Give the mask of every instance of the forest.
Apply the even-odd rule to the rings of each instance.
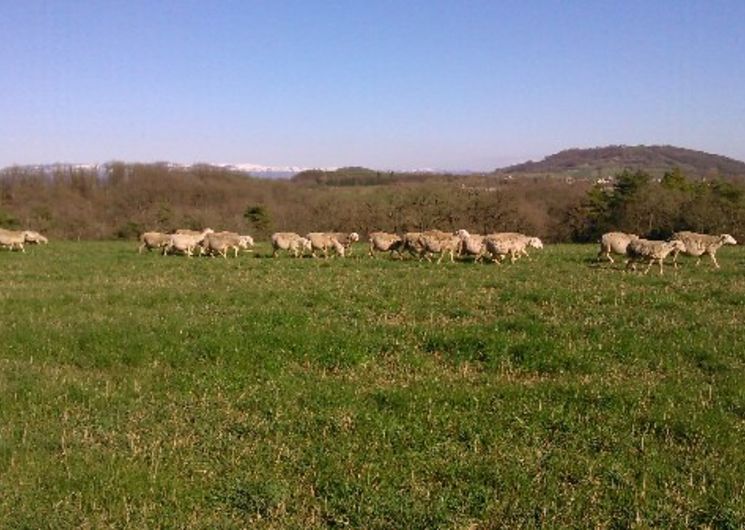
[[[624,169],[607,179],[536,176],[511,176],[498,173],[470,175],[384,173],[354,167],[334,172],[307,171],[290,180],[256,178],[227,168],[204,165],[136,164],[112,163],[101,166],[10,167],[0,171],[0,227],[33,229],[58,239],[133,239],[146,230],[172,231],[177,228],[213,228],[248,232],[260,239],[275,231],[352,230],[364,233],[375,230],[398,232],[434,228],[449,230],[464,228],[475,233],[521,231],[551,242],[591,242],[605,231],[617,229],[655,238],[668,237],[673,231],[686,229],[711,233],[730,233],[736,238],[745,238],[745,184],[734,178],[691,178],[678,167],[667,171],[660,178],[642,169]]]

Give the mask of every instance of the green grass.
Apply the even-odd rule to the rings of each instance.
[[[21,254],[0,251],[0,528],[308,528],[684,527],[741,528],[745,521],[745,250],[726,248],[720,253],[721,271],[686,261],[679,272],[632,274],[592,262],[595,246],[551,246],[514,265],[436,264],[380,259],[317,260],[244,256],[228,260],[136,255],[133,243],[56,243]]]

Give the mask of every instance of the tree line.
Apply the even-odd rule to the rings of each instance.
[[[375,230],[398,232],[436,228],[447,230],[465,228],[477,234],[498,231],[522,231],[550,242],[595,241],[605,230],[618,229],[662,239],[677,230],[688,229],[712,233],[729,232],[737,238],[745,237],[745,186],[740,182],[720,180],[700,181],[687,178],[680,170],[672,170],[658,180],[643,171],[624,170],[609,184],[595,184],[589,180],[570,181],[554,178],[502,178],[492,175],[454,177],[450,175],[408,178],[398,175],[371,175],[359,172],[356,183],[331,182],[316,173],[293,180],[260,179],[224,168],[209,166],[173,167],[166,164],[135,164],[113,163],[102,167],[82,168],[63,166],[52,168],[11,167],[0,171],[0,227],[33,229],[59,239],[132,239],[145,230],[171,231],[177,228],[211,228],[248,232],[261,239],[278,230],[304,233],[315,230],[368,232]]]

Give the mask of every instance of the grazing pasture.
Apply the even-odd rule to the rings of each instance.
[[[0,252],[0,528],[265,528],[349,526],[353,528],[642,527],[743,527],[745,515],[745,250],[727,247],[719,255],[720,271],[682,257],[680,270],[668,268],[664,276],[622,272],[623,264],[595,263],[597,245],[552,245],[512,264],[436,263],[366,257],[361,243],[350,259],[271,258],[268,244],[230,260],[138,254],[134,243],[59,242],[21,252]]]

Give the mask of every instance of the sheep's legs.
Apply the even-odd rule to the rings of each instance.
[[[718,263],[714,254],[709,254],[713,262],[713,263],[718,270],[720,267]]]

